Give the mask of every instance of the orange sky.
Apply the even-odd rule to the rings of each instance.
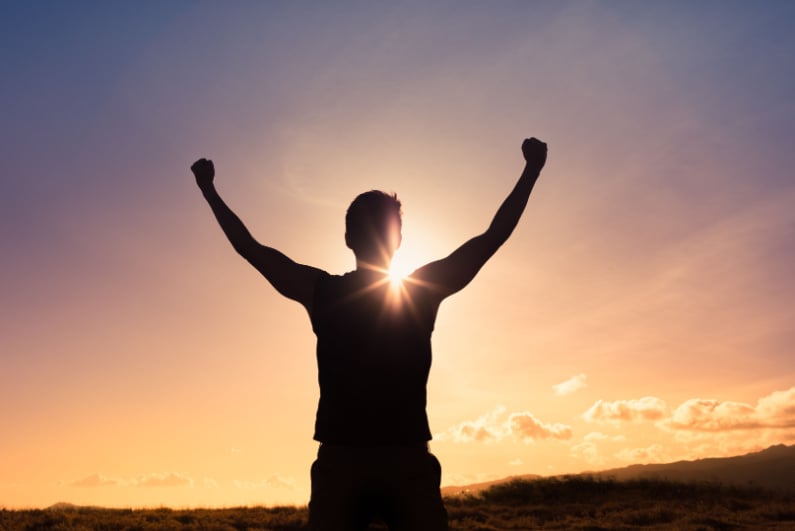
[[[793,48],[791,3],[769,3],[761,10],[738,4],[524,3],[377,6],[355,2],[327,7],[172,3],[119,8],[13,4],[3,23],[3,171],[0,379],[0,507],[43,507],[59,501],[114,506],[215,506],[307,502],[315,444],[311,438],[317,395],[314,338],[304,309],[280,296],[230,249],[193,182],[188,167],[200,155],[215,159],[218,189],[259,240],[298,260],[339,274],[355,266],[343,240],[343,214],[353,196],[374,187],[397,192],[404,204],[404,239],[397,259],[414,266],[443,256],[485,227],[522,170],[521,140],[534,135],[549,143],[549,160],[517,231],[469,287],[443,303],[436,325],[428,409],[444,484],[460,484],[525,473],[555,474],[650,462],[733,455],[795,440],[795,367],[792,360],[795,187],[792,183],[795,66],[785,51]]]

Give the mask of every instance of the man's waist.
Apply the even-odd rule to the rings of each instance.
[[[429,450],[429,441],[405,442],[369,441],[337,442],[328,442],[320,441],[320,448],[361,450],[362,449],[387,449],[391,448],[400,449],[416,449]]]

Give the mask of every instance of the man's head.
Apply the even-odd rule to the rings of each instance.
[[[402,214],[400,202],[395,194],[388,194],[381,191],[373,190],[361,194],[355,198],[349,207],[346,214],[346,232],[345,237],[347,246],[352,250],[358,259],[376,265],[388,265],[401,241]]]

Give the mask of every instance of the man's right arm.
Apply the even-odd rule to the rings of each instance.
[[[280,294],[300,303],[311,313],[315,285],[323,270],[296,263],[278,250],[263,245],[256,241],[240,219],[227,205],[220,196],[214,186],[214,167],[211,160],[201,159],[191,166],[198,185],[223,231],[235,250],[262,274]]]

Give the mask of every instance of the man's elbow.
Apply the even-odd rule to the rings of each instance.
[[[483,236],[484,244],[484,251],[490,256],[494,254],[509,238],[513,231],[514,226],[500,225],[492,225]]]
[[[254,261],[256,253],[257,246],[256,242],[244,240],[230,240],[230,242],[237,253],[242,257],[250,262]]]

